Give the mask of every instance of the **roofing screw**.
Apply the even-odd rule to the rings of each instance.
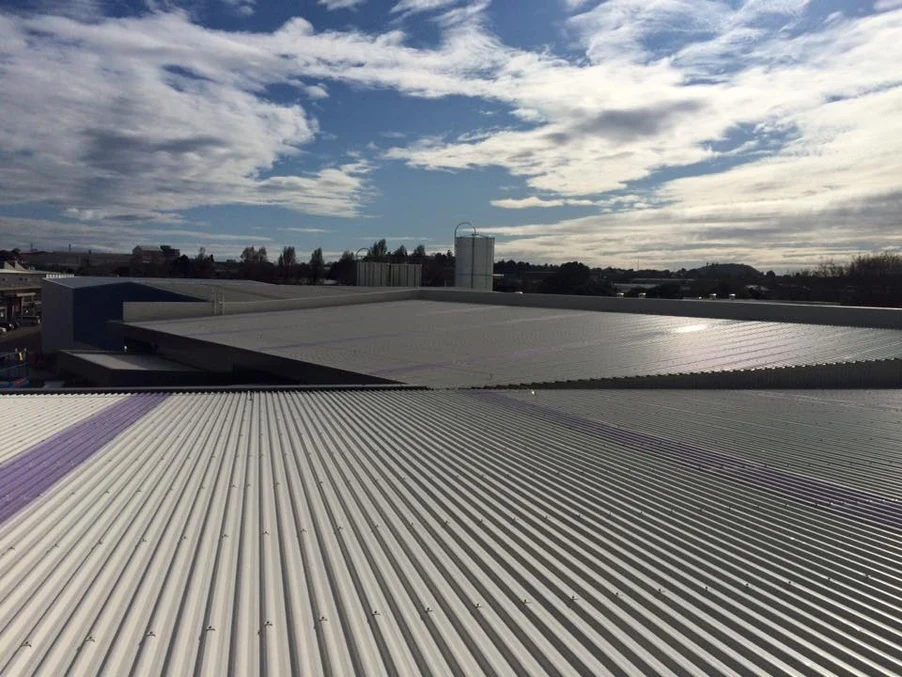
[[[210,632],[215,631],[215,629],[212,625],[208,625],[205,629],[206,632]]]
[[[148,631],[145,636],[148,637],[154,637],[156,636],[155,633],[151,630],[152,631]]]
[[[21,644],[22,647],[26,647],[30,648],[32,647],[31,643],[27,640]]]
[[[372,610],[372,614],[373,616],[377,616],[380,615],[379,611],[377,610]]]

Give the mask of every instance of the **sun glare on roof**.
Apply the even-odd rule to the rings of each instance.
[[[693,325],[688,325],[676,328],[672,330],[674,334],[675,333],[681,334],[702,331],[708,328],[710,326],[707,324],[695,324]]]

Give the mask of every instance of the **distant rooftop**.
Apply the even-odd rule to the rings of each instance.
[[[413,300],[129,324],[124,329],[126,335],[162,345],[197,346],[198,353],[212,347],[234,349],[237,362],[251,354],[267,355],[284,361],[317,365],[354,372],[372,379],[434,387],[475,387],[718,370],[728,370],[902,357],[902,331],[896,330],[623,313]]]

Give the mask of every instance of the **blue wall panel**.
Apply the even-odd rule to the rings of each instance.
[[[111,335],[107,328],[107,322],[114,320],[122,320],[123,303],[128,302],[195,302],[202,299],[130,282],[119,284],[112,284],[74,289],[74,340],[79,343],[107,350],[119,350],[122,346],[122,339]]]

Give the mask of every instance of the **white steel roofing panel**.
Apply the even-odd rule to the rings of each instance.
[[[91,397],[61,394],[57,395],[0,395],[0,465],[31,446],[51,438],[57,433],[91,416],[121,400],[125,396],[112,394],[104,394]]]
[[[772,467],[757,448],[782,443],[765,425],[751,426],[759,393],[723,393],[725,415],[740,431],[723,446],[685,411],[705,411],[702,399],[654,430],[642,423],[641,393],[630,391],[634,417],[581,393],[333,392],[176,393],[131,410],[132,424],[0,526],[0,671],[4,674],[313,674],[587,674],[824,674],[897,675],[902,669],[902,514],[886,483],[865,481],[870,456],[836,446],[829,454],[858,475],[855,486],[804,468],[805,459],[822,457],[823,437],[787,449],[800,458],[796,466]],[[870,408],[848,406],[843,419],[852,429],[877,420],[886,433],[867,442],[874,455],[900,463],[898,399],[875,416]],[[812,392],[782,402],[786,420],[827,420],[836,404]],[[679,392],[650,399],[649,415],[680,405]],[[0,412],[18,396],[0,398]],[[32,426],[44,425],[35,410]]]
[[[898,330],[631,314],[413,300],[360,305],[140,323],[136,326],[160,332],[375,376],[398,382],[435,387],[468,387],[777,366],[902,357],[902,331]]]

